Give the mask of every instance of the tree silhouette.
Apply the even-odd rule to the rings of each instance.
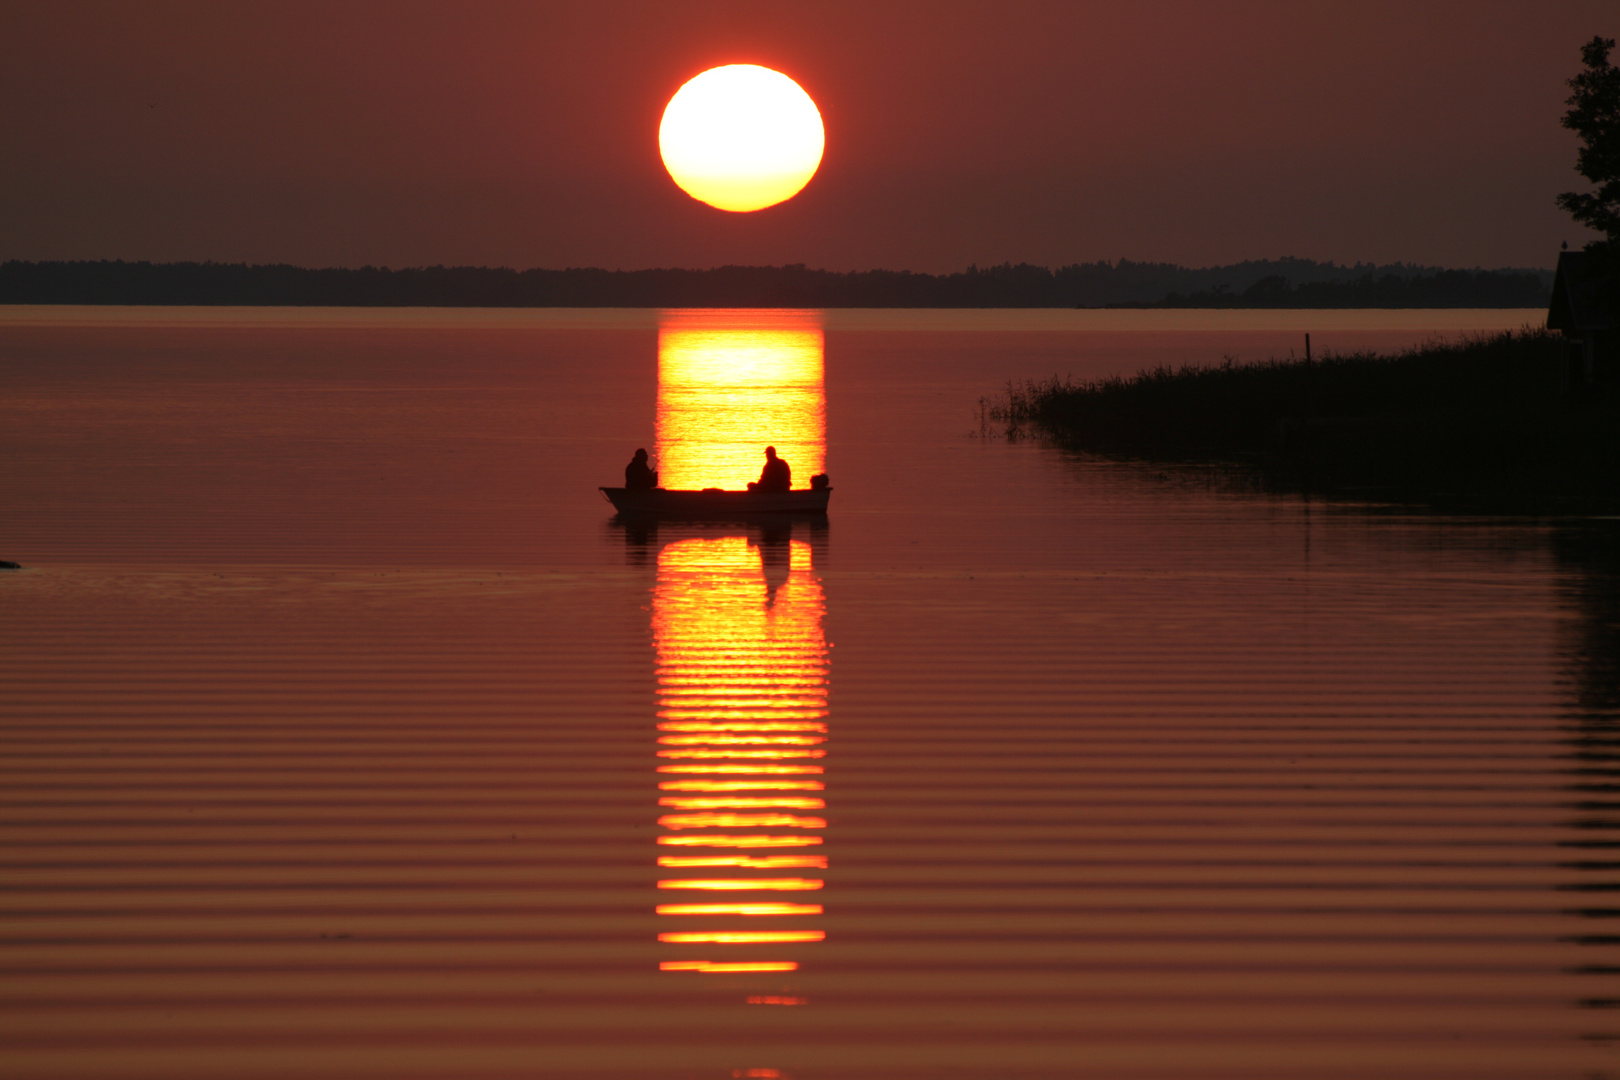
[[[1557,203],[1578,222],[1604,234],[1610,244],[1620,245],[1620,69],[1609,62],[1610,51],[1616,46],[1615,40],[1596,36],[1580,50],[1585,69],[1567,82],[1573,91],[1566,103],[1571,107],[1562,120],[1562,125],[1576,132],[1583,144],[1577,156],[1577,171],[1596,186],[1594,193],[1567,192],[1557,196]]]
[[[1552,272],[1533,270],[1463,271],[1403,264],[1342,266],[1293,257],[1193,269],[1166,263],[1102,262],[1057,267],[1002,265],[943,274],[880,270],[836,272],[797,265],[625,271],[583,268],[557,270],[443,266],[357,269],[209,263],[0,261],[0,304],[124,304],[496,307],[750,307],[1041,308],[1107,305],[1193,307],[1535,307],[1548,302]]]

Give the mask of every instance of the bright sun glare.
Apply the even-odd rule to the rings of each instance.
[[[667,105],[659,130],[659,145],[664,164],[677,184],[694,198],[725,211],[750,212],[774,205],[795,196],[813,177],[823,156],[825,135],[820,113],[810,96],[788,76],[758,65],[729,65],[708,70],[684,84]]]

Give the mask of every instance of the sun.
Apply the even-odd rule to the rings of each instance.
[[[817,171],[824,152],[825,134],[821,116],[813,100],[792,78],[763,66],[739,64],[709,69],[684,84],[666,105],[659,131],[659,145],[664,164],[677,185],[694,198],[724,211],[753,212],[783,202],[800,192]]]

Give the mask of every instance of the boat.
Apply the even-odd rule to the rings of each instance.
[[[707,488],[699,490],[635,489],[620,487],[600,487],[601,492],[620,514],[694,518],[745,517],[756,515],[804,514],[825,515],[832,487],[828,486],[782,492],[761,492]]]

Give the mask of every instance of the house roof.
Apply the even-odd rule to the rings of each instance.
[[[1549,329],[1564,331],[1613,330],[1616,326],[1616,319],[1610,307],[1601,301],[1606,281],[1597,258],[1585,251],[1565,251],[1560,254],[1548,314],[1547,325]]]

